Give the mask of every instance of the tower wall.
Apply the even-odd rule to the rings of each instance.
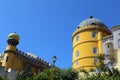
[[[6,48],[6,49],[4,53],[4,58],[2,63],[2,67],[3,65],[7,71],[10,67],[11,68],[15,69],[19,71],[22,69],[22,60],[20,60],[16,54],[17,52],[16,51],[16,47],[12,45],[8,45]]]
[[[85,26],[77,29],[77,30],[74,31],[72,39],[73,43],[73,52],[72,56],[73,54],[72,65],[74,69],[77,69],[79,70],[82,69],[80,70],[84,69],[88,71],[92,68],[92,69],[96,69],[95,63],[97,66],[98,64],[98,62],[95,62],[95,58],[100,54],[102,54],[102,37],[109,35],[110,33],[104,26],[90,25],[89,26]],[[94,52],[94,48],[97,52],[95,54]],[[94,37],[93,33],[97,34]],[[79,37],[77,41],[77,39],[78,35]],[[78,54],[79,52],[79,56]]]
[[[8,35],[8,41],[7,39],[8,46],[7,46],[5,51],[4,52],[4,58],[2,62],[2,66],[5,67],[6,70],[10,69],[8,68],[13,68],[19,70],[19,67],[21,67],[21,60],[15,57],[17,57],[17,53],[16,49],[17,51],[16,46],[18,45],[19,41],[19,35],[16,34],[16,33],[12,33]]]
[[[16,50],[15,46],[11,45],[9,45],[6,47],[6,51],[4,53],[4,58],[2,63],[2,67],[3,66],[8,70],[10,68],[12,68],[13,64],[14,59],[13,61],[13,59],[15,56],[13,52],[16,52]]]

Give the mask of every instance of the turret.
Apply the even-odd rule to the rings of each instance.
[[[18,45],[19,41],[19,35],[16,34],[16,32],[14,33],[12,33],[8,35],[8,40],[7,41],[9,45],[13,45],[14,46]]]
[[[73,49],[72,53],[73,51],[72,56],[73,54],[72,61],[72,67],[75,69],[80,70],[85,69],[83,70],[90,71],[92,69],[94,69],[95,71],[96,67],[95,64],[98,64],[97,55],[101,54],[103,53],[102,48],[102,39],[103,37],[111,34],[111,32],[103,22],[98,19],[95,18],[91,16],[89,18],[84,20],[79,24],[77,28],[73,33],[72,38],[73,47],[72,51]]]
[[[2,65],[3,66],[4,66],[7,71],[9,68],[13,68],[14,65],[13,64],[16,53],[16,46],[18,45],[20,37],[19,39],[19,35],[14,32],[14,33],[9,34],[8,37],[8,41],[7,39],[8,46],[7,46],[5,51],[4,54],[4,59]]]

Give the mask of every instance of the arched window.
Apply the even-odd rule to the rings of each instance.
[[[96,32],[92,32],[92,38],[96,38],[97,34]]]
[[[77,50],[76,53],[76,57],[80,56],[79,55],[79,50]]]
[[[76,66],[80,65],[79,64],[78,59],[76,62]]]
[[[108,43],[107,47],[108,49],[110,45]]]
[[[79,35],[77,35],[76,38],[76,42],[80,41],[79,40]]]
[[[113,51],[113,44],[114,43],[110,42],[105,45],[106,46],[105,50],[106,49],[107,54],[111,54]]]
[[[6,57],[6,62],[8,62],[8,60],[9,56]]]

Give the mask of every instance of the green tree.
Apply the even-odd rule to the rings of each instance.
[[[22,67],[23,65],[22,71],[20,72],[16,75],[16,79],[14,80],[27,80],[30,76],[31,78],[31,72],[29,68],[30,68],[30,66],[27,62],[23,61]]]
[[[78,75],[77,71],[74,70],[70,68],[68,69],[62,69],[53,68],[49,69],[46,69],[38,74],[31,77],[26,80],[73,80],[78,79]]]
[[[108,74],[104,74],[104,73],[101,75],[94,75],[83,80],[120,80],[120,71],[116,69],[113,69],[113,74],[112,75]]]
[[[1,76],[0,75],[0,80],[9,80],[7,76],[5,75]]]
[[[16,75],[16,79],[14,80],[26,80],[32,75],[26,70],[24,70],[22,71]]]
[[[99,65],[97,66],[96,66],[100,73],[102,72],[106,72],[107,70],[107,68],[105,64],[104,65],[105,54],[99,54],[97,57]],[[95,63],[95,65],[96,65],[96,64]]]
[[[61,75],[62,73],[61,79],[64,80],[73,80],[78,79],[78,72],[71,68],[67,69],[65,69],[61,70]]]

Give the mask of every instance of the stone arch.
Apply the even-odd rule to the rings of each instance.
[[[113,53],[114,47],[112,42],[107,42],[105,46],[106,48],[107,54],[109,54]]]

